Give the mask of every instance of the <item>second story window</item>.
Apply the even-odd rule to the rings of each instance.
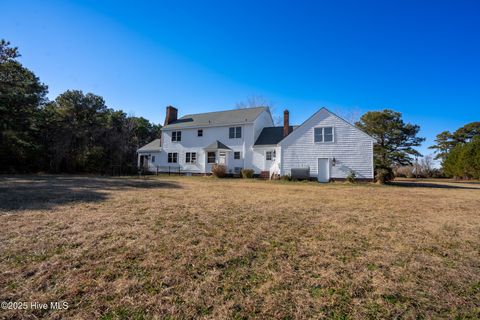
[[[241,159],[241,153],[237,151],[235,151],[234,154],[234,159],[236,160]]]
[[[229,138],[232,139],[237,138],[241,138],[242,132],[242,127],[230,127],[229,130]]]
[[[181,131],[172,131],[172,136],[170,137],[172,137],[171,141],[174,142],[182,141],[181,140]]]
[[[198,129],[197,131],[197,135],[198,137],[202,137],[203,135],[203,129]]]

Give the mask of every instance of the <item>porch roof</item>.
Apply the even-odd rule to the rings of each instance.
[[[138,153],[147,152],[157,152],[161,151],[161,139],[156,139],[142,147],[137,150]]]
[[[217,140],[215,141],[203,149],[206,150],[233,150],[221,142]]]

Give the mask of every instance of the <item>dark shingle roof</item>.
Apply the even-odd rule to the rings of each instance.
[[[212,143],[203,149],[210,150],[231,150],[230,148],[221,142],[217,140],[216,141]]]
[[[224,111],[204,113],[186,115],[173,122],[170,124],[163,127],[165,129],[170,129],[190,127],[205,127],[219,125],[224,125],[246,123],[252,122],[264,111],[269,111],[268,107],[257,107],[255,108],[247,108]]]
[[[280,127],[265,127],[261,132],[254,145],[254,146],[267,145],[274,145],[278,143],[284,138],[283,133],[283,126],[278,126]],[[299,126],[289,126],[289,134],[295,129]]]

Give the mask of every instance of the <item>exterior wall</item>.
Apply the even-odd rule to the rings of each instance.
[[[273,168],[274,162],[280,163],[280,147],[274,145],[271,146],[257,146],[253,148],[253,155],[252,168],[257,175],[262,171],[269,171]],[[275,151],[276,155],[275,161],[272,161],[266,161],[265,155],[266,151]]]
[[[161,151],[156,152],[152,151],[154,152],[138,152],[137,157],[137,167],[140,168],[140,157],[143,156],[148,156],[148,159],[143,161],[147,161],[146,166],[144,162],[144,168],[145,166],[147,170],[152,172],[156,172],[158,164],[159,166],[160,164],[160,158],[161,158],[163,154]],[[153,161],[152,162],[154,156],[155,160]]]
[[[253,126],[254,130],[254,137],[253,141],[255,142],[259,136],[261,132],[264,127],[269,127],[274,126],[273,120],[271,114],[268,112],[262,112],[254,122]]]
[[[183,172],[202,173],[209,173],[213,164],[207,164],[207,154],[204,148],[217,140],[223,143],[232,150],[227,152],[227,168],[229,172],[234,172],[234,168],[238,167],[242,168],[247,167],[251,164],[252,158],[253,132],[253,124],[234,125],[242,127],[242,137],[237,139],[229,139],[229,129],[231,126],[196,128],[174,130],[170,129],[162,131],[162,152],[159,158],[159,166],[161,166],[163,171],[169,167],[180,167]],[[197,162],[194,164],[187,164],[185,160],[187,152],[197,152]],[[178,152],[178,164],[168,163],[168,152]],[[178,142],[171,142],[172,131],[182,131],[182,141]],[[235,161],[234,156],[235,151],[241,152],[241,159]],[[198,138],[197,133],[197,129],[203,129],[203,136]],[[217,162],[218,160],[218,152],[217,154]]]
[[[334,115],[325,109],[322,109],[300,126],[284,140],[280,144],[282,149],[280,170],[282,175],[290,174],[291,168],[310,167],[310,176],[317,177],[318,158],[330,158],[330,179],[340,179],[344,178],[353,170],[360,179],[373,179],[373,139],[364,133],[342,119]],[[314,127],[328,127],[330,126],[334,127],[334,142],[318,143],[314,143]],[[336,165],[332,167],[332,161],[334,157],[336,160]]]
[[[251,156],[248,163],[247,162],[245,168],[253,169],[257,175],[262,171],[269,170],[265,168],[265,160],[264,156],[266,151],[264,147],[253,147],[254,144],[264,127],[269,127],[274,125],[271,114],[268,112],[263,112],[255,121],[253,125],[253,136],[252,143],[249,145],[247,147]],[[276,148],[273,146],[268,149],[272,149]]]

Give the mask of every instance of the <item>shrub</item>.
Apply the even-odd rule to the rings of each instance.
[[[215,164],[212,167],[212,171],[211,169],[213,176],[214,176],[218,178],[223,178],[226,176],[226,172],[227,170],[225,165]]]
[[[281,180],[288,181],[292,181],[292,176],[288,174],[281,176]]]
[[[243,169],[242,168],[241,173],[242,178],[253,178],[254,172],[254,170],[252,169]]]
[[[394,173],[395,177],[401,177],[412,178],[415,176],[414,173],[414,166],[410,165],[406,165],[408,166],[401,166],[394,168]]]
[[[391,168],[387,167],[379,167],[381,168],[377,168],[375,178],[377,183],[382,184],[393,180],[394,178],[393,170]]]
[[[350,183],[355,183],[357,180],[357,176],[355,172],[356,171],[351,170],[347,176],[346,177],[346,181]]]

